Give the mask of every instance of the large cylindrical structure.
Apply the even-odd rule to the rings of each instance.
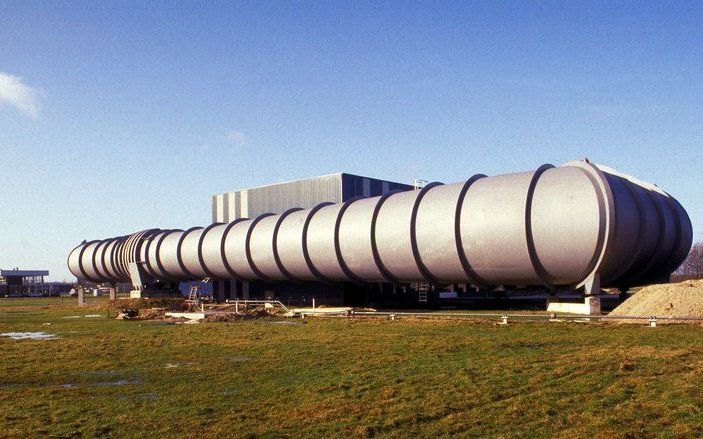
[[[391,193],[379,197],[350,200],[341,204],[324,203],[308,210],[299,209],[183,231],[152,229],[127,236],[81,243],[68,256],[68,267],[77,278],[98,282],[130,282],[129,264],[139,263],[148,277],[159,280],[220,279],[313,281],[466,283],[487,287],[502,285],[541,285],[553,288],[577,288],[598,274],[602,286],[627,287],[665,279],[685,259],[692,242],[692,227],[686,212],[676,200],[657,187],[587,161],[575,161],[556,167],[546,164],[535,171],[494,176],[477,175],[459,184],[432,183],[419,190]]]

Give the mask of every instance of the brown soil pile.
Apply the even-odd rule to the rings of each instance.
[[[189,309],[189,307],[182,298],[161,298],[157,299],[122,299],[115,301],[109,306],[114,307],[116,319],[129,320],[148,320],[163,319],[166,311],[183,311]]]
[[[211,314],[207,314],[203,322],[225,322],[236,321],[246,319],[255,319],[276,316],[277,314],[274,310],[262,309],[252,309],[242,312],[216,312]]]
[[[691,280],[678,283],[649,285],[633,295],[611,312],[612,316],[642,316],[647,317],[652,316],[675,317],[703,317],[703,280]]]
[[[184,298],[166,298],[130,299],[124,298],[105,305],[106,307],[121,310],[129,309],[136,310],[154,308],[163,308],[172,311],[178,311],[186,309]]]

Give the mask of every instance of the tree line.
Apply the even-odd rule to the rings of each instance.
[[[698,242],[693,244],[688,256],[678,269],[672,274],[672,281],[681,281],[689,279],[703,279],[703,242]]]

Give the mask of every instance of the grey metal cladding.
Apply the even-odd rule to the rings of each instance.
[[[489,176],[478,175],[465,182],[443,185],[428,185],[421,191],[401,191],[339,204],[343,192],[343,174],[248,190],[251,212],[278,211],[295,203],[315,207],[290,213],[288,217],[263,214],[222,227],[214,226],[212,239],[200,241],[200,231],[143,231],[121,238],[111,247],[111,240],[85,242],[71,251],[68,258],[69,269],[75,276],[94,281],[129,281],[127,266],[144,256],[153,277],[183,280],[205,275],[210,268],[225,279],[315,280],[376,282],[391,281],[435,281],[439,283],[476,283],[486,286],[538,285],[563,288],[578,288],[599,277],[603,287],[629,287],[663,280],[682,262],[691,246],[692,226],[687,214],[676,200],[654,185],[587,161],[574,161],[559,167],[544,165],[536,171]],[[372,185],[352,175],[345,184],[368,193]]]
[[[250,189],[248,191],[249,216],[254,217],[264,213],[281,213],[291,207],[311,208],[322,202],[341,202],[341,174],[336,174]]]
[[[338,173],[294,181],[240,190],[235,192],[224,193],[213,196],[213,211],[212,218],[213,222],[220,221],[228,222],[238,218],[247,217],[253,218],[264,213],[281,213],[292,207],[311,208],[322,202],[340,203],[355,197],[368,197],[379,196],[394,190],[411,190],[413,186],[383,180],[343,173]],[[242,201],[246,196],[246,202]]]
[[[229,198],[228,194],[223,194],[222,199],[223,197],[222,204],[222,213],[221,217],[224,221],[228,221],[229,213]]]

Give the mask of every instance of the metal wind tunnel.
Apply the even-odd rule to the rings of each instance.
[[[464,182],[453,184],[432,183],[419,190],[394,192],[378,197],[353,199],[340,204],[322,203],[309,210],[293,208],[279,214],[266,214],[250,219],[241,218],[226,224],[217,223],[184,231],[152,229],[125,236],[81,243],[68,256],[68,268],[77,278],[95,282],[131,282],[140,288],[135,279],[174,281],[209,278],[227,280],[354,282],[359,283],[427,281],[434,284],[465,283],[483,287],[539,285],[554,289],[606,286],[623,288],[667,279],[685,258],[692,243],[692,226],[684,208],[673,198],[655,186],[587,161],[575,161],[556,167],[546,164],[535,171],[494,176],[476,175]]]

